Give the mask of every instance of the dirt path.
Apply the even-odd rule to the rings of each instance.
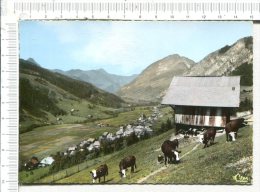
[[[151,173],[145,177],[142,178],[137,181],[137,183],[142,183],[148,179],[150,177],[166,169],[168,167],[164,166]],[[195,145],[190,151],[189,151],[179,158],[181,159],[189,154],[193,151],[197,149],[200,144]]]

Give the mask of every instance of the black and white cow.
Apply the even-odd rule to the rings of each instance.
[[[128,167],[131,167],[131,173],[132,173],[135,171],[133,170],[137,168],[136,163],[136,157],[132,155],[127,157],[126,157],[121,160],[119,164],[119,173],[121,178],[124,177],[125,179],[126,175],[126,172]]]
[[[171,162],[179,163],[180,159],[178,154],[182,152],[177,150],[178,146],[178,140],[176,139],[173,141],[167,140],[163,142],[162,146],[161,147],[162,152],[164,153],[164,157],[165,165],[167,165],[167,159],[169,164],[170,161]]]
[[[97,178],[98,179],[100,184],[100,177],[102,177],[103,175],[104,179],[104,183],[105,181],[105,176],[109,175],[108,174],[108,168],[106,164],[102,165],[101,164],[98,168],[94,169],[91,171],[90,172],[92,176],[93,182],[94,184]]]
[[[216,129],[213,127],[210,128],[205,131],[207,132],[203,132],[205,133],[199,137],[200,142],[204,144],[204,148],[209,146],[208,142],[210,142],[211,145],[212,143],[213,145],[216,134]]]
[[[225,128],[226,136],[226,141],[231,141],[229,140],[235,141],[237,137],[237,133],[240,127],[241,128],[244,124],[245,119],[243,118],[238,118],[240,119],[235,119],[230,121],[230,122],[226,124]],[[231,136],[231,140],[230,138]]]

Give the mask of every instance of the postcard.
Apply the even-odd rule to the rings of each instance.
[[[253,23],[245,21],[234,22],[228,21],[98,21],[50,21],[19,21],[20,54],[19,65],[19,183],[21,187],[29,185],[71,185],[78,184],[88,186],[109,187],[113,185],[125,187],[132,183],[136,187],[147,184],[174,186],[190,185],[188,187],[200,185],[215,186],[250,186],[255,182],[253,176],[253,123]]]

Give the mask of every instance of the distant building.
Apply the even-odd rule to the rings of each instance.
[[[93,142],[97,139],[93,138],[89,138],[87,141],[87,143],[92,144],[90,143],[95,143]]]
[[[49,156],[50,157],[45,157],[47,158],[42,159],[40,163],[41,167],[44,167],[52,164],[54,161],[53,157]]]
[[[103,137],[107,137],[107,136],[109,133],[108,132],[104,132],[103,135]]]
[[[71,146],[66,150],[70,152],[71,151],[75,151],[77,148],[77,146],[75,145]]]
[[[174,110],[175,114],[175,123],[177,128],[204,127],[224,127],[226,123],[230,121],[231,110],[235,108],[239,107],[240,99],[240,77],[236,76],[228,77],[223,76],[221,77],[174,77],[171,83],[167,92],[162,101],[162,104],[166,105],[170,105]]]
[[[99,141],[96,141],[93,143],[93,147],[97,149],[101,149],[100,148],[101,145]]]

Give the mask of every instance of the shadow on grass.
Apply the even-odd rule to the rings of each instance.
[[[210,146],[211,146],[215,145],[220,143],[218,142],[214,141],[216,142],[210,144]]]
[[[114,180],[114,178],[112,178],[110,179],[105,181],[105,183],[106,183],[110,182]]]
[[[203,147],[200,149],[206,149],[218,144],[220,143],[215,141],[214,143],[207,144],[210,146],[205,146],[203,143]]]

